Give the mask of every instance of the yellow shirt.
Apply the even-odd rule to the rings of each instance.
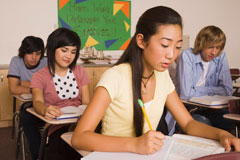
[[[104,72],[97,86],[101,86],[105,88],[108,92],[111,98],[111,102],[108,107],[102,120],[102,134],[116,136],[131,137],[135,137],[135,133],[133,119],[133,104],[132,85],[132,81],[131,68],[129,64],[121,64],[111,68]],[[165,104],[166,98],[169,93],[173,92],[175,88],[167,70],[163,72],[159,72],[155,71],[154,72],[156,79],[156,85],[155,94],[151,105],[147,109],[147,114],[153,129],[156,130],[157,126],[162,115],[163,109]],[[143,133],[147,132],[150,129],[144,117],[144,124]]]

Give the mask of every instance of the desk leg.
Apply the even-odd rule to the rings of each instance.
[[[46,127],[43,132],[41,140],[40,149],[39,151],[38,160],[43,160],[44,158],[44,154],[47,154],[45,153],[44,153],[44,149],[47,142],[48,136],[48,131],[51,125],[50,125]]]
[[[15,126],[16,112],[16,97],[13,97],[13,113],[12,126],[12,139],[14,139],[15,135]]]

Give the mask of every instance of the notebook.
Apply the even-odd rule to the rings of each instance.
[[[59,119],[58,120],[64,119],[77,118],[81,115],[82,115],[87,106],[88,105],[81,105],[77,107],[73,106],[69,106],[61,108],[61,110],[63,114],[60,116],[55,119]]]
[[[168,137],[164,140],[164,144],[162,148],[162,149],[153,154],[148,155],[144,155],[127,152],[93,152],[82,158],[84,160],[96,160],[94,159],[101,160],[123,160],[127,159],[132,160],[191,160],[195,158],[198,158],[203,156],[216,154],[225,152],[225,150],[223,146],[217,141],[209,139],[199,137],[180,134],[175,134],[171,137],[167,136]]]
[[[19,97],[25,100],[32,100],[32,94],[21,94]]]
[[[240,99],[240,97],[230,96],[225,96],[215,95],[213,96],[205,96],[197,97],[193,97],[188,100],[190,102],[201,104],[212,106],[223,105],[227,105],[229,101],[229,100],[234,99]]]

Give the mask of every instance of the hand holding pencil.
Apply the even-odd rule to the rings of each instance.
[[[144,107],[143,102],[139,99],[138,98],[138,102],[140,106],[142,109],[144,116],[145,117],[147,122],[150,129],[149,131],[142,135],[143,136],[138,137],[137,153],[144,154],[152,154],[161,149],[164,144],[163,141],[165,138],[165,136],[160,132],[152,130],[152,127],[149,120]]]

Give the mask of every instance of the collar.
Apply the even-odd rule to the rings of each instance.
[[[39,66],[41,59],[39,61],[35,66],[29,67],[25,64],[24,58],[22,58],[24,64],[27,69],[31,70],[37,68]]]
[[[196,56],[194,64],[195,63],[198,64],[196,63],[201,63],[202,65],[202,59],[200,53],[200,52],[196,55],[194,56]],[[211,63],[217,63],[218,60],[222,58],[221,57],[222,53],[220,55],[215,57],[212,61],[209,62]]]

